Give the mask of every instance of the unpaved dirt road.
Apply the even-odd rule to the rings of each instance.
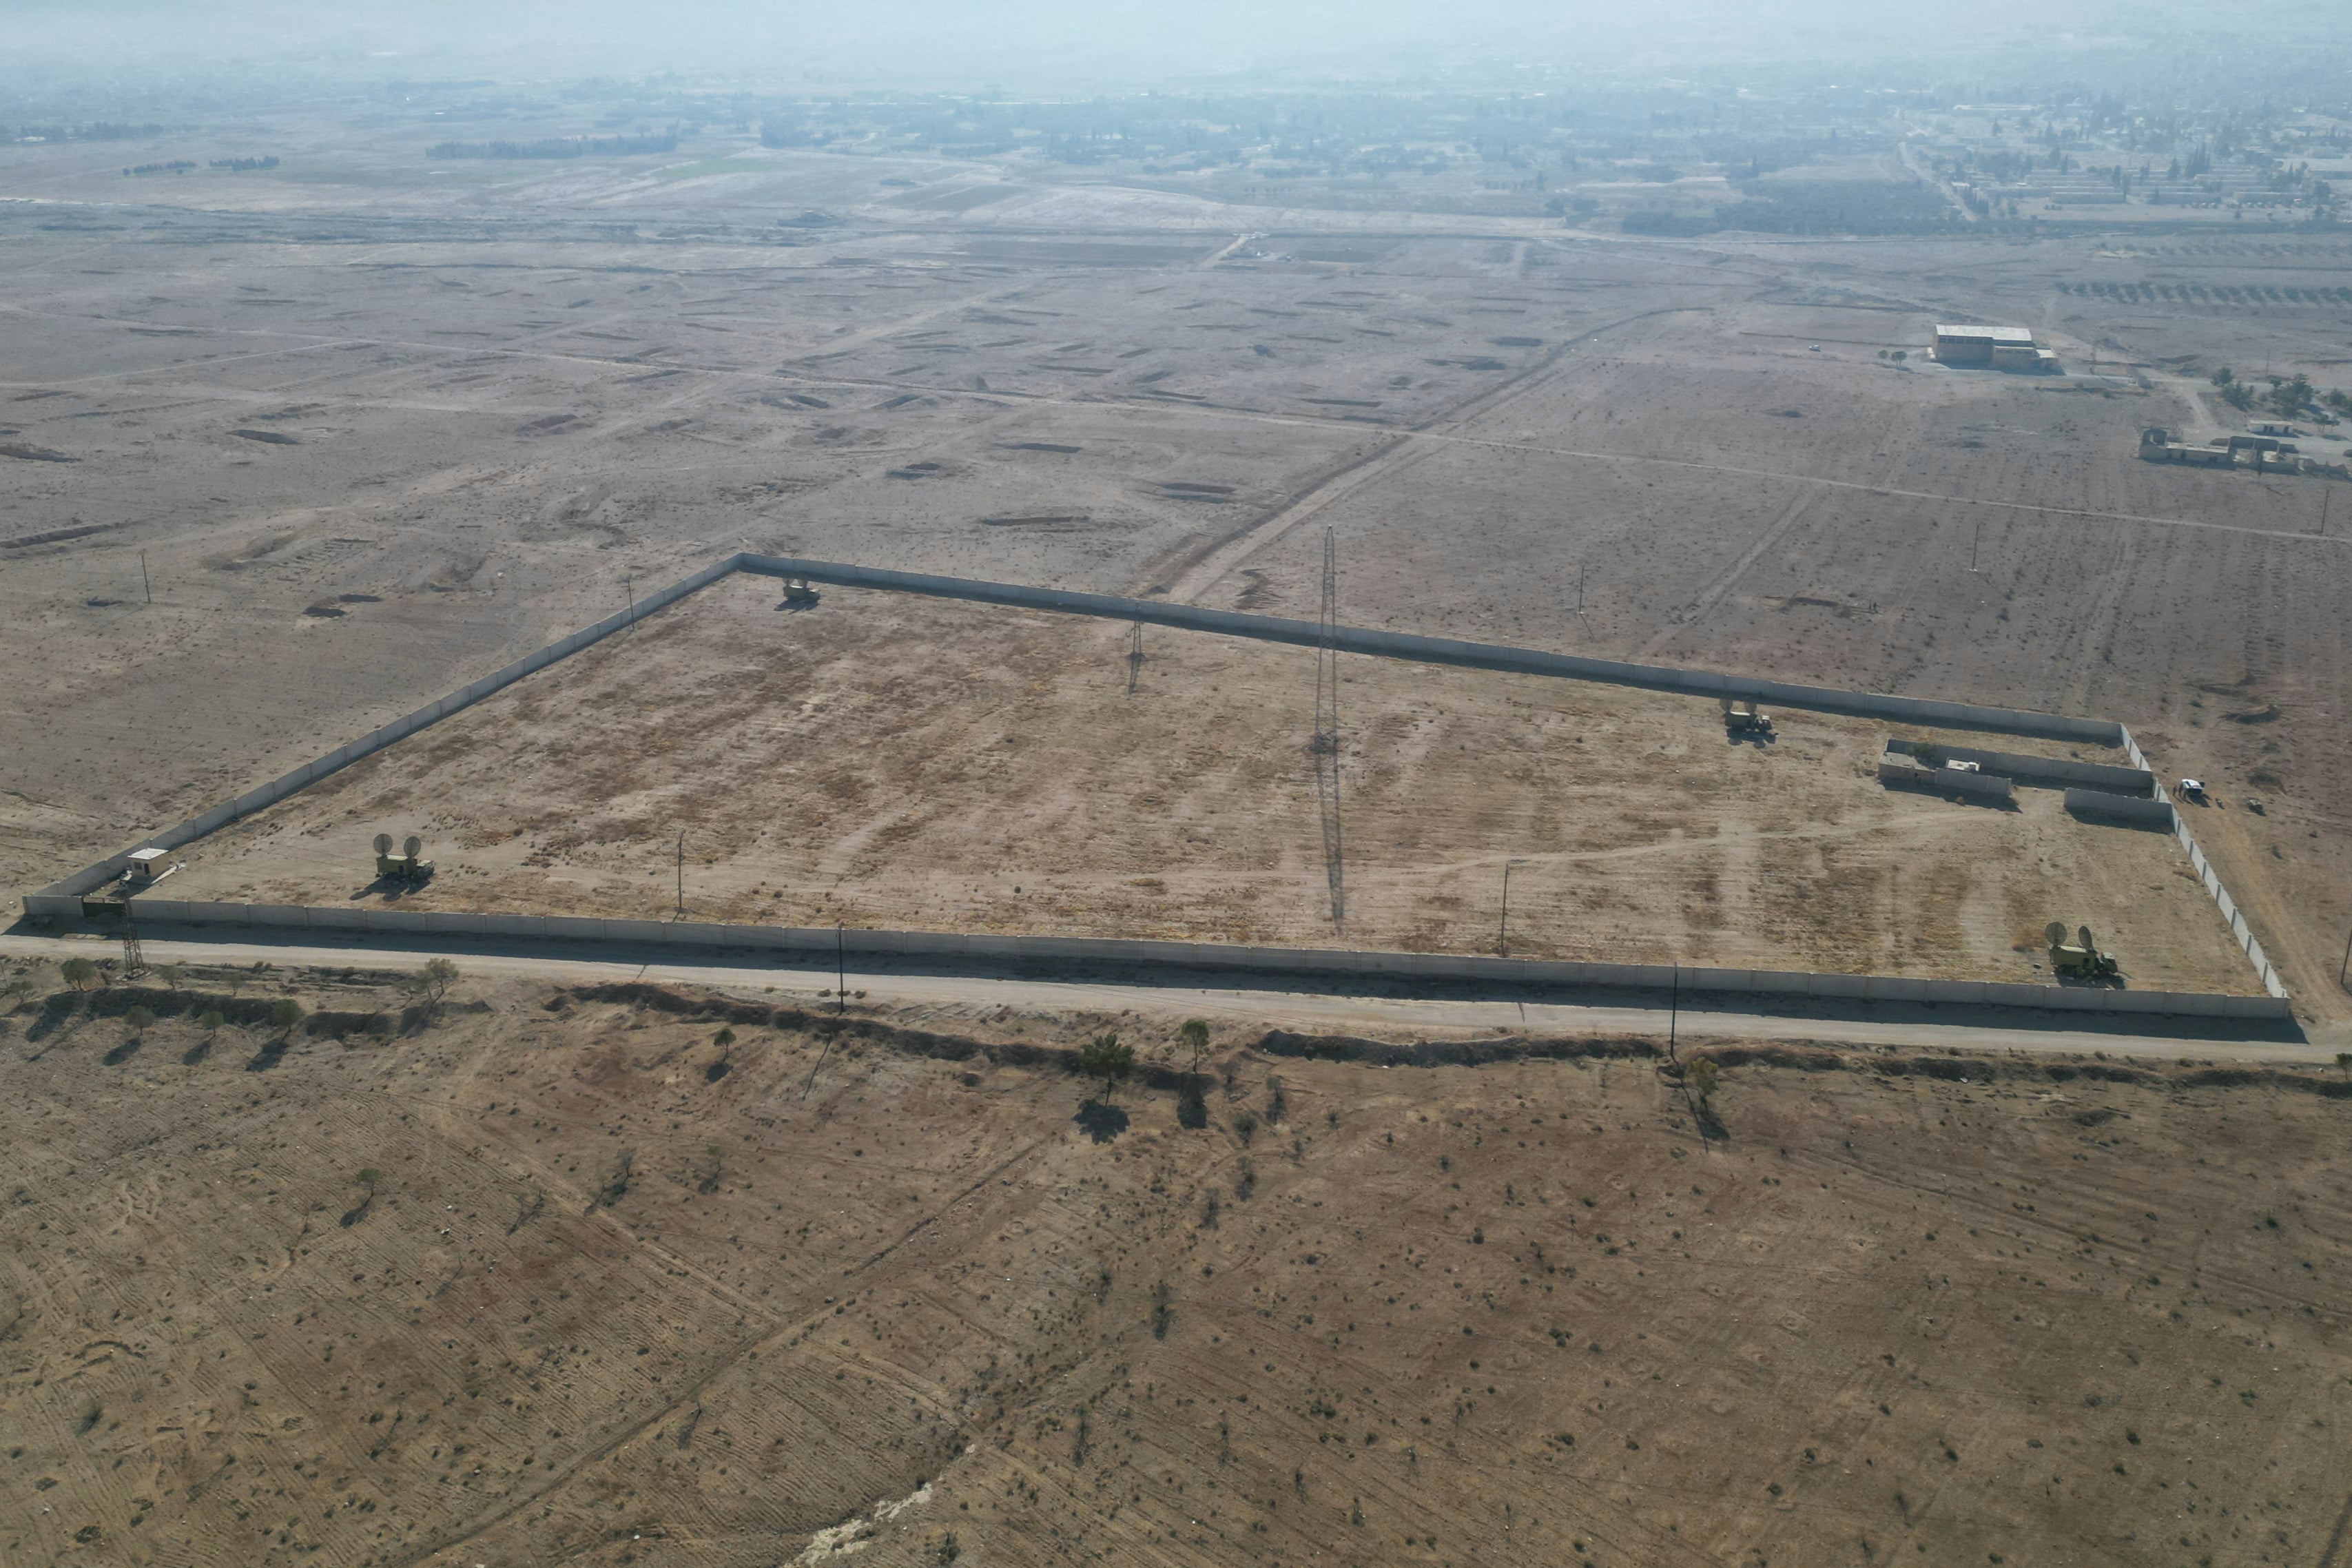
[[[1591,1003],[1333,994],[1308,991],[853,970],[848,984],[875,1004],[977,1016],[1005,1008],[1057,1012],[1125,1012],[1205,1016],[1215,1025],[1391,1037],[1408,1034],[1664,1034],[1671,1025],[1681,1036],[1709,1039],[1776,1040],[2047,1055],[2098,1052],[2137,1058],[2328,1065],[2352,1039],[2352,1030],[2320,1038],[2256,1037],[2177,1019],[2181,1034],[2106,1031],[2050,1015],[2007,1023],[1941,1010],[1951,1021],[1931,1021],[1936,1009],[1890,1008],[1872,1016],[1810,1016],[1706,1003],[1678,1005],[1634,997]],[[456,954],[466,973],[570,983],[628,980],[725,988],[761,987],[787,996],[830,990],[833,973],[823,965],[752,956],[619,961],[554,944],[531,953],[446,943],[411,947],[370,943],[151,941],[142,943],[150,964],[265,962],[278,966],[417,968],[431,955]],[[0,935],[0,956],[57,959],[114,950],[86,936],[52,938],[14,932]]]

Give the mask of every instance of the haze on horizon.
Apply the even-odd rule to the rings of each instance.
[[[603,0],[561,5],[545,0],[493,7],[421,0],[364,9],[255,0],[197,11],[142,0],[90,5],[34,0],[13,9],[0,92],[38,112],[42,100],[66,91],[122,100],[217,90],[300,92],[306,85],[492,76],[509,80],[674,75],[705,85],[773,91],[909,89],[1059,94],[1370,81],[1539,89],[1544,72],[1640,78],[1754,70],[1797,77],[1899,68],[1904,76],[2000,71],[2039,81],[2172,51],[2196,39],[2342,39],[2344,14],[2315,5],[2059,4],[1948,0],[1895,7],[1849,0],[1802,0],[1762,6],[1715,0],[1639,5],[1599,0],[1567,3],[1296,0],[1273,5],[1212,0],[1156,6],[1129,0],[887,0],[851,8],[774,0]]]

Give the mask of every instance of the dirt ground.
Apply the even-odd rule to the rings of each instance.
[[[2045,922],[2091,923],[2141,988],[2250,992],[2258,982],[2172,837],[2072,818],[2055,789],[2023,789],[2013,811],[1888,790],[1874,777],[1884,723],[1783,710],[1771,745],[1730,742],[1713,700],[1353,657],[1341,659],[1343,923],[1333,922],[1312,756],[1314,651],[1151,628],[1130,695],[1125,626],[1056,616],[828,588],[814,610],[786,611],[773,580],[743,576],[721,584],[639,627],[193,847],[163,892],[184,898],[666,918],[677,910],[677,833],[685,833],[685,910],[695,919],[1494,952],[1503,937],[1502,876],[1511,867],[1510,952],[1535,955],[2046,982]],[[377,832],[425,837],[437,875],[415,893],[375,882],[370,843]],[[1905,729],[1905,735],[1979,744],[1985,738]]]
[[[1312,614],[1320,528],[1339,531],[1342,615],[1351,621],[2125,719],[2164,769],[2217,784],[2199,832],[2315,1027],[2338,1027],[2333,969],[2352,910],[2337,797],[2342,537],[2318,534],[2322,483],[2158,468],[2134,459],[2138,427],[2218,422],[2203,367],[2260,357],[2328,383],[2334,318],[2307,305],[2223,303],[2156,312],[2070,288],[2160,267],[2215,279],[2334,266],[2328,241],[2254,236],[2114,253],[2075,238],[1983,249],[1958,240],[1851,246],[1730,236],[1679,244],[1498,227],[1491,239],[1333,216],[1273,258],[1236,259],[1214,204],[1140,208],[1066,193],[1053,231],[1004,232],[976,215],[898,204],[906,187],[824,190],[858,222],[782,248],[729,228],[722,180],[626,186],[594,198],[658,210],[631,237],[566,216],[595,171],[571,171],[528,216],[472,216],[460,250],[422,190],[376,184],[248,184],[106,217],[71,205],[0,210],[28,260],[13,277],[6,441],[36,455],[0,463],[14,537],[72,527],[100,531],[0,552],[12,670],[0,766],[0,874],[34,887],[333,745],[744,542],[823,556]],[[2028,321],[2082,374],[2023,379],[1878,360],[1955,313]],[[771,180],[937,179],[920,162],[861,171],[814,158],[777,160]],[[356,268],[335,226],[393,238]]]
[[[0,1549],[12,1563],[772,1564],[822,1563],[854,1542],[874,1564],[962,1562],[1699,1563],[2317,1562],[2343,1526],[2352,1459],[2332,1435],[2347,1394],[2342,1084],[2284,1070],[1722,1047],[1707,1139],[1647,1042],[1522,1040],[1360,1042],[1243,1034],[1212,1039],[1200,1113],[1184,1111],[1174,1018],[913,1010],[830,1018],[813,997],[460,982],[436,1012],[369,974],[204,970],[81,996],[41,967],[5,1016],[12,1195],[2,1216]],[[1074,1045],[1108,1029],[1139,1047],[1145,1074],[1100,1106],[1069,1068]],[[289,1037],[265,1018],[289,994],[309,1015]]]
[[[2342,1564],[2350,1540],[2343,1074],[2240,1067],[1720,1046],[1709,1135],[1648,1039],[1300,1041],[1218,1016],[1197,1114],[1178,1094],[1177,1017],[917,1006],[464,979],[437,1012],[370,973],[198,969],[77,1000],[53,965],[0,974],[0,1561],[445,1568],[1063,1563]],[[2140,464],[2140,429],[2235,430],[2215,370],[2352,385],[2351,242],[2334,231],[1661,238],[1582,226],[1467,164],[1441,179],[1153,174],[884,144],[770,150],[719,122],[677,158],[431,161],[439,105],[305,99],[264,115],[191,97],[150,142],[0,143],[0,884],[27,889],[208,807],[740,548],[1312,616],[1330,527],[1347,622],[2123,720],[2163,770],[2213,784],[2196,831],[2284,976],[2315,1049],[2352,1047],[2338,963],[2352,915],[2345,486]],[[692,916],[1332,942],[1307,738],[1312,654],[1153,632],[1131,697],[1120,627],[834,593],[804,616],[739,582],[194,850],[186,892],[362,900],[376,827],[433,839],[432,905],[671,913],[680,826]],[[2030,978],[2043,920],[2091,922],[2140,984],[2247,990],[2252,975],[2167,838],[2069,821],[2042,790],[2009,815],[1884,793],[1868,774],[1883,727],[1790,713],[1772,750],[1727,746],[1709,703],[1350,659],[1342,798],[1350,942],[1489,952],[1509,859],[1512,952]],[[2016,378],[1923,362],[1934,321],[2030,325],[2066,374]],[[1147,1070],[1096,1105],[1070,1054],[1116,1030]],[[1656,187],[1614,157],[1577,176],[1618,210]],[[186,160],[186,177],[131,178],[127,158]]]

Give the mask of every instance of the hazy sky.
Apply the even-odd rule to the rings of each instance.
[[[1741,0],[387,0],[362,5],[327,0],[228,0],[199,6],[178,0],[8,0],[0,81],[110,79],[121,87],[298,68],[302,74],[391,78],[488,75],[508,80],[667,71],[784,91],[813,83],[1065,91],[1326,77],[1483,77],[1555,65],[1584,70],[1841,61],[1881,58],[1983,57],[1998,47],[2032,54],[2137,46],[2176,26],[2221,31],[2245,26],[2276,37],[2306,12],[2342,37],[2342,11],[2228,0],[2192,5],[2170,0],[1788,0],[1777,5]]]

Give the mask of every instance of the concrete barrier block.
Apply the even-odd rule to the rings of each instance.
[[[2151,797],[2126,795],[2084,787],[2068,787],[2063,794],[2063,807],[2075,815],[2168,830],[2173,826],[2174,814],[2171,805]]]
[[[544,917],[526,915],[483,915],[482,933],[486,935],[512,939],[543,940],[546,934]]]

